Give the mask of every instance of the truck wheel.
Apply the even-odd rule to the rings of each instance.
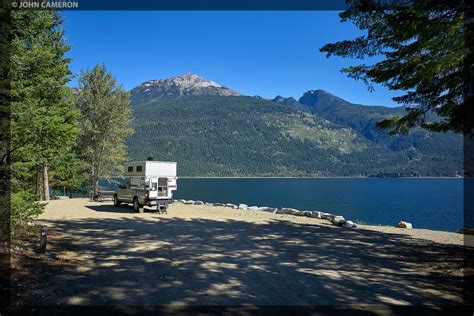
[[[143,206],[140,205],[137,197],[135,197],[133,201],[133,207],[136,212],[143,213],[144,211],[144,210]]]
[[[117,207],[118,207],[122,204],[121,203],[118,199],[117,195],[115,194],[113,198],[114,202],[114,206]]]

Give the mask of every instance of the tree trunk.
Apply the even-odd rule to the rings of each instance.
[[[39,199],[42,201],[49,201],[50,199],[49,185],[48,174],[48,167],[46,163],[42,163],[37,166],[36,187],[35,192],[39,195]]]
[[[43,165],[43,186],[44,194],[43,192],[44,201],[49,201],[50,199],[49,183],[48,174],[48,167],[46,163],[44,164]]]
[[[44,191],[42,187],[44,183],[42,179],[43,179],[42,172],[43,172],[42,165],[40,164],[36,166],[36,181],[35,194],[38,195],[40,200],[43,200],[44,195]]]
[[[98,179],[95,178],[95,176],[93,180],[92,178],[91,185],[91,199],[94,199],[96,197],[98,190]]]

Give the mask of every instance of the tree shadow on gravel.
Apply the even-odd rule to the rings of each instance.
[[[88,219],[69,221],[42,221],[74,237],[78,245],[79,258],[75,266],[53,276],[49,285],[42,289],[44,296],[38,304],[153,305],[169,304],[186,305],[333,305],[388,304],[433,305],[442,306],[459,303],[462,295],[461,276],[451,274],[462,267],[462,246],[444,245],[416,239],[400,234],[388,234],[360,229],[351,230],[330,226],[292,223],[284,220],[275,220],[262,224],[233,220],[185,219],[145,213],[145,217],[110,219]],[[98,206],[98,211],[123,209],[109,206]]]
[[[122,204],[122,205],[118,207],[111,205],[105,204],[103,205],[87,205],[86,208],[90,209],[97,212],[116,213],[137,213],[133,208],[131,204]],[[156,213],[156,208],[145,206],[144,208],[144,212],[147,213]]]

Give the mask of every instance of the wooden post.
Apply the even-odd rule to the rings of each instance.
[[[41,226],[40,233],[40,243],[39,252],[43,253],[46,251],[47,239],[47,227],[45,226]]]

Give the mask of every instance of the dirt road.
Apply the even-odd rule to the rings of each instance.
[[[363,226],[353,230],[331,226],[327,221],[310,218],[232,209],[221,207],[174,204],[165,215],[148,212],[142,214],[134,213],[130,206],[117,208],[110,203],[96,203],[81,199],[50,201],[40,221],[61,233],[61,242],[70,246],[63,248],[51,244],[49,255],[63,258],[67,264],[49,277],[49,281],[36,290],[42,293],[36,296],[35,304],[104,304],[153,305],[160,304],[219,305],[246,304],[273,305],[404,304],[455,304],[461,301],[460,273],[462,264],[462,234]]]

